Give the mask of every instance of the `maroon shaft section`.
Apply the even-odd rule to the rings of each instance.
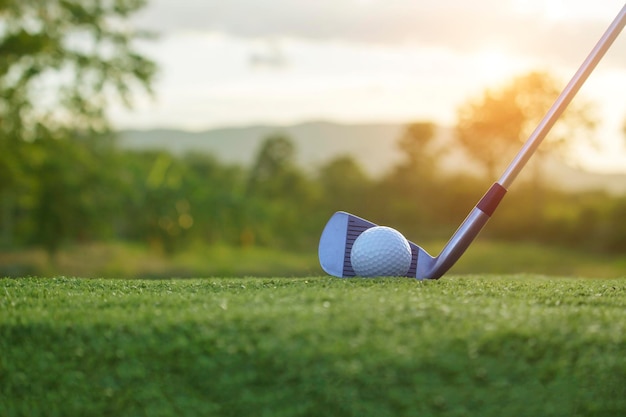
[[[503,186],[496,182],[491,187],[478,203],[476,207],[482,211],[490,217],[491,217],[502,199],[507,191]]]

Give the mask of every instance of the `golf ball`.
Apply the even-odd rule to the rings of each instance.
[[[376,226],[366,230],[357,237],[352,247],[350,255],[351,263],[356,275],[364,277],[385,276],[402,276],[406,275],[410,267],[412,259],[412,254],[410,246],[406,238],[399,232],[392,228],[384,226]]]

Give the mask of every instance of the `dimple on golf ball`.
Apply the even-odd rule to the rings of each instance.
[[[366,230],[359,235],[353,244],[350,255],[351,264],[356,275],[364,277],[385,276],[402,276],[406,275],[410,267],[412,259],[412,254],[410,246],[406,238],[399,232],[392,228],[384,226],[376,226]]]

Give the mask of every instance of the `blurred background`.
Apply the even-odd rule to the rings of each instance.
[[[43,3],[11,0],[0,3],[0,276],[59,275],[93,277],[306,276],[323,274],[317,262],[317,242],[326,221],[336,210],[346,210],[380,224],[392,226],[430,251],[437,252],[486,190],[496,180],[623,5],[621,0],[595,2],[572,0],[436,0],[321,0],[314,2],[287,0],[51,0]],[[533,158],[475,244],[451,271],[458,273],[535,273],[595,277],[626,275],[626,34],[621,35]]]

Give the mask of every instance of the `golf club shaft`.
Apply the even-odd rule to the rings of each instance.
[[[579,90],[626,24],[626,3],[620,12],[565,88],[521,149],[497,182],[507,190],[510,186],[563,112],[572,100]]]

